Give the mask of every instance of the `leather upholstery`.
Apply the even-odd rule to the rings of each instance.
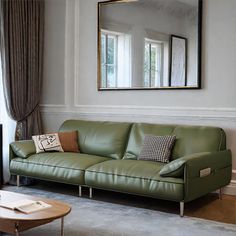
[[[183,156],[194,153],[207,152],[215,152],[226,149],[225,144],[225,134],[223,130],[219,128],[214,127],[198,126],[184,126],[180,125],[182,126],[176,126],[172,134],[176,136],[177,140],[174,147],[172,154],[172,158],[175,159],[180,157]]]
[[[65,131],[69,131],[78,130],[79,136],[79,146],[81,153],[83,153],[108,157],[115,159],[121,159],[123,156],[125,148],[126,147],[130,129],[132,125],[128,123],[108,122],[89,121],[77,120],[69,120],[64,122],[60,128],[61,132]]]
[[[65,183],[78,184],[83,185],[85,181],[84,180],[84,173],[85,169],[93,165],[104,161],[109,160],[109,158],[84,154],[65,152],[64,153],[58,152],[54,152],[52,153],[44,153],[36,154],[32,155],[26,159],[19,158],[15,158],[11,161],[10,165],[10,169],[12,174],[16,174],[24,176],[29,176],[41,179],[57,181]]]
[[[173,125],[166,125],[150,124],[138,123],[133,124],[133,125],[131,130],[127,148],[124,157],[124,159],[129,159],[132,154],[132,159],[137,159],[137,158],[140,153],[141,148],[145,135],[148,134],[154,135],[156,136],[171,135],[174,130],[175,126]]]
[[[158,136],[167,135],[176,135],[176,140],[172,154],[172,158],[173,160],[186,155],[194,153],[205,152],[214,152],[226,149],[225,142],[225,134],[223,130],[219,128],[214,127],[198,126],[185,126],[181,125],[177,126],[171,125],[144,124],[143,124],[134,124],[132,127],[128,144],[124,157],[125,159],[131,155],[135,155],[137,157],[140,153],[142,143],[146,134],[150,134]]]
[[[115,160],[113,161],[106,161],[106,162],[94,165],[86,169],[85,178],[85,183],[86,185],[98,188],[114,190],[122,192],[127,192],[135,194],[151,196],[169,200],[178,201],[183,200],[184,187],[183,183],[184,183],[183,179],[177,178],[164,178],[160,177],[159,172],[164,164],[159,162],[146,161],[128,160]]]
[[[15,154],[17,156],[22,158],[26,158],[31,155],[37,152],[36,151],[36,150],[33,140],[25,140],[21,141],[13,142],[10,144],[11,148]]]
[[[232,165],[231,152],[226,150],[226,139],[224,131],[220,128],[197,126],[162,125],[152,124],[136,124],[109,122],[101,122],[74,120],[70,120],[63,123],[59,131],[69,131],[78,130],[79,134],[79,144],[82,153],[47,153],[35,154],[35,149],[32,141],[22,141],[12,143],[10,147],[10,168],[11,174],[14,174],[55,181],[78,185],[85,185],[93,187],[142,195],[176,201],[190,201],[226,185],[230,182],[232,169]],[[144,161],[136,160],[140,152],[140,148],[145,134],[162,135],[176,135],[177,139],[172,155],[172,161],[167,164],[149,161]],[[200,170],[208,167],[212,170],[211,174],[205,177],[199,177]]]
[[[179,178],[184,176],[184,170],[185,166],[192,162],[196,161],[195,167],[197,167],[190,173],[195,177],[199,177],[199,174],[200,170],[209,167],[211,167],[212,172],[215,172],[220,169],[231,166],[232,164],[231,152],[230,150],[226,150],[224,151],[217,152],[213,153],[209,152],[196,153],[184,156],[173,161],[163,166],[161,170],[160,171],[160,176],[165,177],[175,177]],[[197,168],[199,164],[200,160],[202,160],[201,163],[201,168]]]
[[[223,169],[227,167],[232,167],[232,162],[231,151],[229,150],[224,150],[226,151],[222,151],[213,153],[207,153],[200,155],[190,155],[187,157],[185,157],[186,163],[186,177],[189,178],[198,178],[200,170],[204,169],[205,168],[210,167],[211,169],[212,174],[213,174],[221,169]]]
[[[205,195],[206,194],[216,190],[229,184],[231,179],[232,170],[231,166],[225,168],[217,170],[217,171],[212,173],[211,175],[201,178],[200,177],[192,178],[185,177],[185,184],[184,201],[187,202],[191,201]]]

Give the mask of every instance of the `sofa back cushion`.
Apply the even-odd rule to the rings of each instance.
[[[179,125],[181,126],[176,126],[176,127],[173,132],[173,135],[175,135],[177,139],[172,153],[172,157],[173,159],[177,159],[179,157],[195,153],[206,152],[214,152],[227,149],[226,148],[226,139],[225,132],[220,128],[215,127],[199,126],[185,126]]]
[[[168,125],[150,124],[136,123],[138,124],[133,124],[124,158],[134,159],[138,157],[140,153],[141,148],[145,135],[149,134],[158,136],[169,135],[176,135],[176,141],[174,147],[172,151],[171,160],[173,160],[186,155],[201,152],[212,152],[226,149],[226,140],[224,131],[220,128],[215,127],[199,126]]]
[[[166,125],[152,124],[136,123],[132,125],[132,127],[126,151],[124,158],[130,159],[134,159],[130,157],[132,157],[137,158],[140,154],[142,144],[146,135],[150,135],[159,136],[170,135],[173,133],[175,126],[173,125]]]
[[[101,156],[108,157],[115,159],[121,159],[124,153],[129,135],[131,124],[129,123],[107,122],[94,121],[74,120],[66,120],[62,125],[59,130],[61,132],[78,130],[79,138],[79,146],[81,153],[83,153]]]

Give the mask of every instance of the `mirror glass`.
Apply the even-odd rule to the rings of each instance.
[[[98,2],[98,90],[135,89],[157,89],[200,88],[201,40],[201,0],[116,0],[114,1]]]

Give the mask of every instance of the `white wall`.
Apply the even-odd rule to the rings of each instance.
[[[64,103],[64,96],[61,96],[64,94],[65,78],[64,73],[65,47],[65,17],[66,1],[62,0],[46,0],[45,17],[45,42],[46,46],[44,54],[44,72],[43,91],[42,102],[45,104],[60,104]]]
[[[140,121],[158,123],[174,123],[219,126],[225,129],[227,133],[227,144],[233,153],[233,168],[236,174],[236,94],[235,90],[236,66],[236,0],[204,0],[203,20],[202,75],[203,89],[199,90],[147,91],[97,91],[97,17],[96,0],[46,0],[46,26],[45,45],[46,49],[45,60],[46,64],[44,81],[43,104],[42,108],[46,130],[56,130],[64,119],[71,118],[81,118],[95,120],[113,120]],[[236,176],[234,175],[230,191],[236,186]]]

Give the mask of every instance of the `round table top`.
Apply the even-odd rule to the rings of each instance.
[[[52,207],[32,213],[29,214],[23,213],[2,207],[0,207],[0,219],[4,219],[18,221],[24,221],[45,220],[52,220],[64,217],[65,216],[70,213],[71,209],[71,207],[67,204],[63,202],[51,199],[38,197],[6,191],[4,191],[0,190],[0,205],[4,203],[13,202],[29,199],[29,200],[42,201],[46,203],[51,205]]]

